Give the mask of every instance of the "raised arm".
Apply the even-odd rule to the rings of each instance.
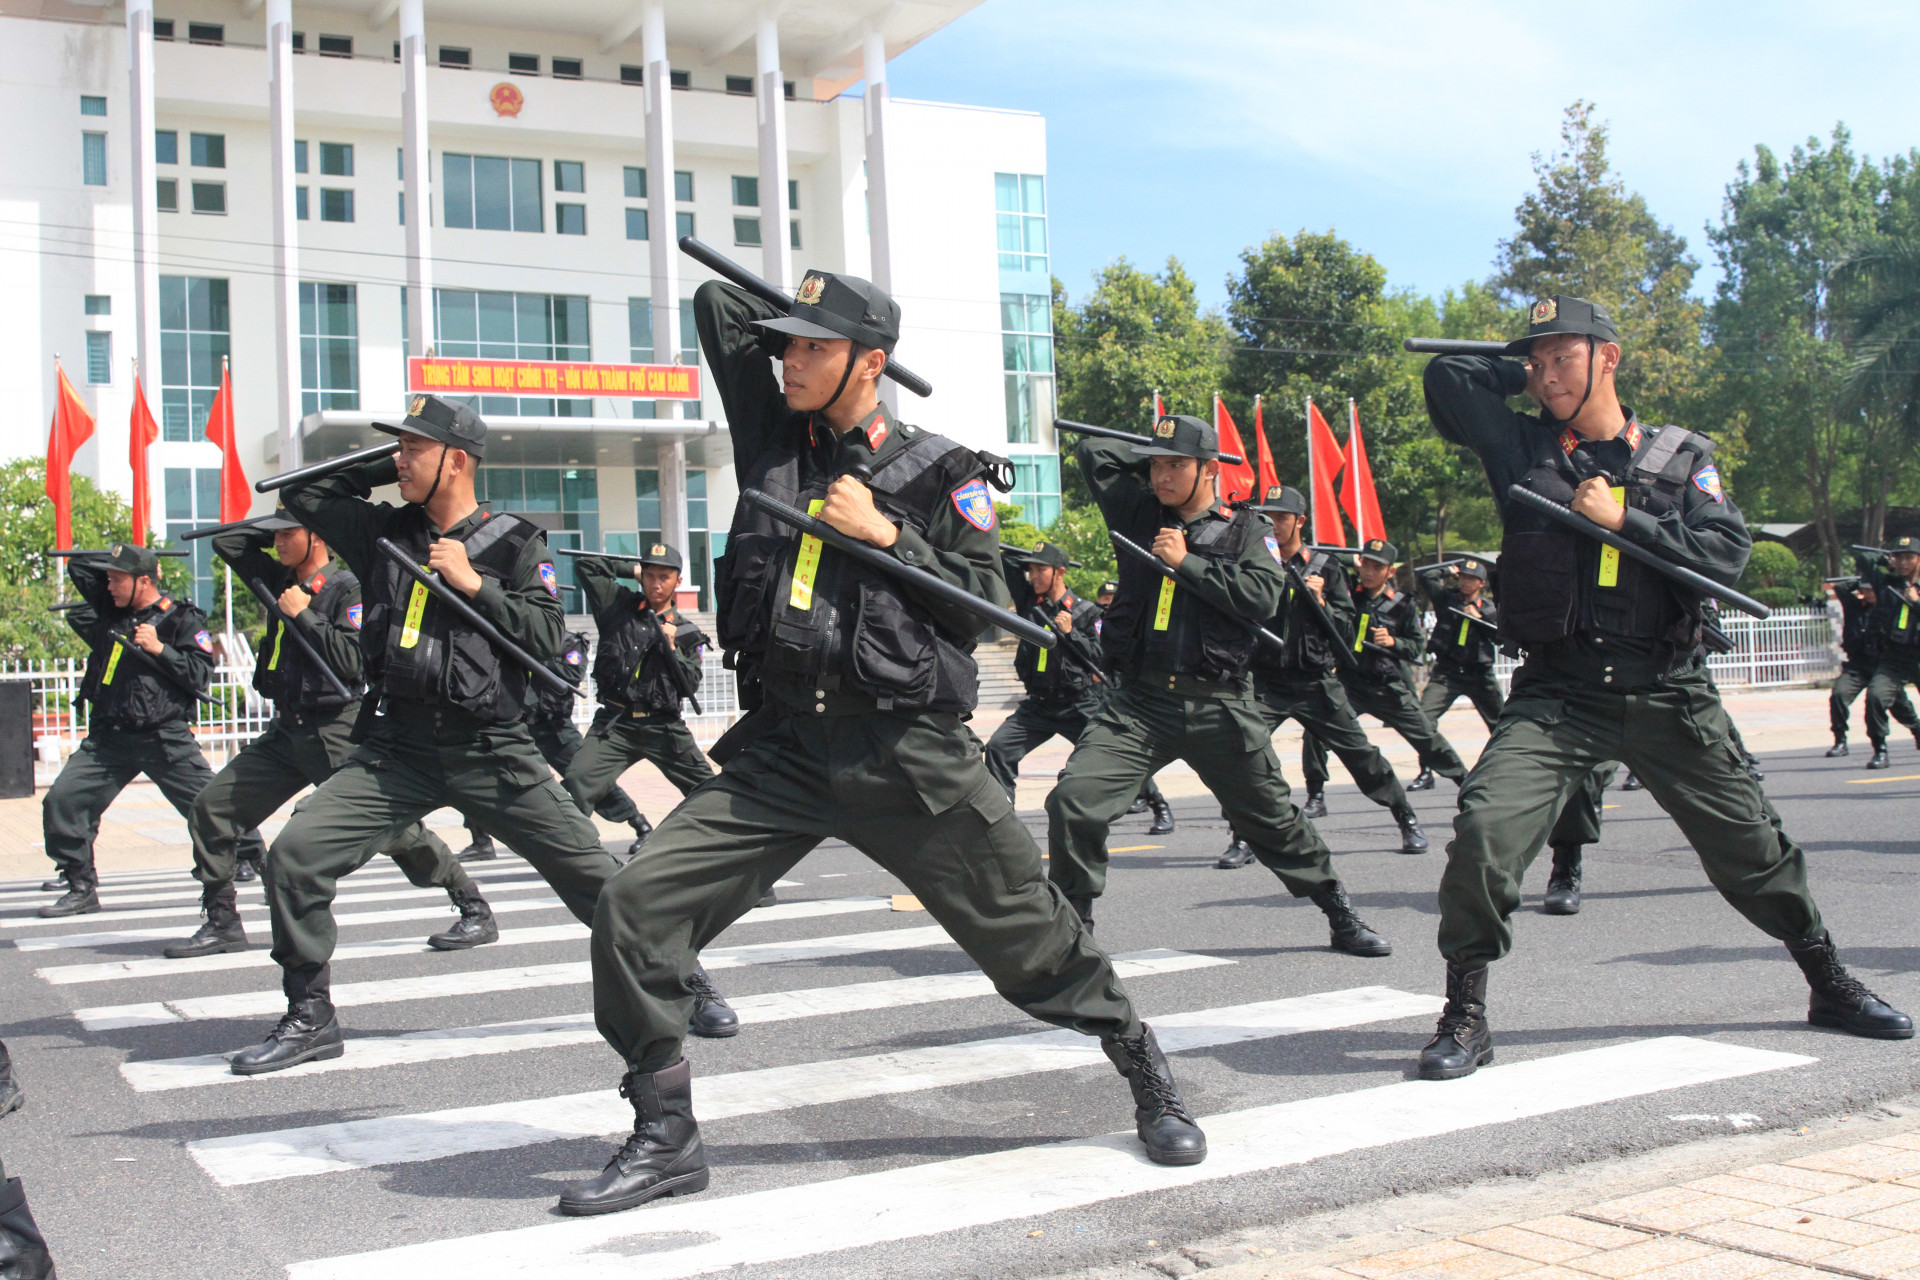
[[[770,361],[784,345],[784,338],[750,327],[752,321],[778,318],[782,314],[766,302],[731,284],[709,280],[696,290],[693,309],[698,338],[725,411],[736,468],[745,475],[791,413]]]
[[[374,489],[398,481],[396,458],[389,455],[309,481],[288,486],[281,495],[291,515],[313,531],[364,581],[381,568],[377,539],[381,536],[383,507],[367,500]]]
[[[1508,400],[1524,392],[1527,379],[1525,366],[1517,361],[1489,357],[1458,355],[1434,357],[1424,370],[1425,405],[1437,433],[1447,441],[1467,447],[1479,457],[1487,473],[1496,505],[1504,518],[1508,487],[1524,476],[1531,454],[1529,438],[1541,425],[1534,419],[1509,407]]]

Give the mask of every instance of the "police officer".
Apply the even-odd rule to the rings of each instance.
[[[1332,748],[1367,797],[1389,809],[1401,831],[1402,853],[1424,853],[1430,845],[1394,771],[1362,730],[1342,683],[1334,677],[1334,645],[1299,586],[1290,575],[1284,580],[1280,605],[1269,626],[1286,641],[1283,652],[1257,646],[1253,656],[1254,692],[1270,733],[1292,717],[1312,739]],[[1297,568],[1306,587],[1337,625],[1350,629],[1353,624],[1352,600],[1346,574],[1326,551],[1308,551],[1303,536],[1307,506],[1301,491],[1287,486],[1271,486],[1263,503],[1251,509],[1265,514],[1272,523],[1281,560]],[[1215,865],[1223,870],[1244,865],[1252,856],[1252,848],[1234,831],[1229,846]],[[1310,790],[1304,813],[1311,818],[1326,815],[1323,790]]]
[[[599,1175],[565,1190],[559,1209],[573,1216],[621,1211],[659,1196],[701,1190],[709,1182],[682,1048],[694,951],[749,909],[765,889],[825,838],[841,837],[900,878],[1011,1002],[1042,1019],[1095,1036],[1134,1090],[1137,1129],[1151,1160],[1185,1165],[1204,1159],[1206,1141],[1176,1092],[1165,1058],[1074,911],[1047,883],[1039,854],[961,720],[976,702],[977,670],[969,649],[989,624],[977,614],[915,594],[911,587],[741,503],[717,577],[718,631],[752,713],[715,746],[722,770],[660,822],[644,851],[606,886],[594,923],[596,1023],[628,1065],[621,1091],[635,1106],[635,1131]],[[708,281],[694,297],[700,343],[725,407],[743,487],[762,490],[911,565],[1004,606],[995,515],[980,454],[896,420],[878,400],[876,382],[899,333],[899,307],[867,280],[808,270],[789,315],[732,286]]]
[[[1848,729],[1851,705],[1869,686],[1884,645],[1882,636],[1870,623],[1881,587],[1880,574],[1867,566],[1851,583],[1835,584],[1830,588],[1842,614],[1840,645],[1844,661],[1830,693],[1830,722],[1835,744],[1825,753],[1828,758],[1848,756]],[[1891,767],[1887,744],[1890,716],[1913,732],[1920,746],[1920,721],[1901,684],[1897,700],[1889,708],[1869,694],[1865,702],[1865,719],[1872,755],[1867,768],[1874,771]]]
[[[1607,311],[1585,300],[1560,295],[1534,305],[1527,334],[1507,348],[1527,363],[1464,354],[1436,357],[1425,370],[1426,403],[1438,434],[1480,456],[1503,521],[1501,638],[1526,652],[1498,726],[1462,791],[1440,897],[1439,945],[1447,966],[1447,1003],[1419,1064],[1424,1079],[1466,1076],[1493,1056],[1485,1002],[1487,966],[1508,951],[1521,874],[1573,788],[1605,758],[1626,762],[1692,843],[1716,889],[1757,927],[1784,942],[1811,986],[1809,1022],[1878,1038],[1910,1038],[1912,1020],[1880,1001],[1844,969],[1806,884],[1805,859],[1730,742],[1725,714],[1705,674],[1699,597],[1642,563],[1508,501],[1508,487],[1519,482],[1670,560],[1729,584],[1741,575],[1752,544],[1743,520],[1722,489],[1709,441],[1680,427],[1644,427],[1617,398],[1618,336]],[[1506,400],[1525,391],[1543,410],[1538,418],[1509,408]]]
[[[1421,712],[1436,726],[1458,698],[1467,697],[1490,731],[1499,718],[1504,701],[1495,673],[1497,605],[1486,593],[1489,571],[1486,562],[1470,556],[1454,567],[1455,585],[1446,584],[1447,569],[1434,566],[1415,569],[1415,574],[1434,609],[1435,625],[1428,643],[1435,660],[1420,701]],[[1471,618],[1491,625],[1477,625]]]
[[[1153,821],[1146,831],[1150,835],[1171,834],[1176,828],[1170,805],[1150,774],[1141,784],[1141,790],[1127,810],[1127,815],[1134,816],[1152,811]],[[1095,619],[1093,629],[1096,640],[1100,634],[1104,617],[1117,595],[1119,585],[1116,578],[1102,581],[1096,593],[1096,602],[1099,612]],[[1103,696],[1110,697],[1122,684],[1122,676],[1109,666],[1104,669]]]
[[[329,960],[336,939],[331,906],[338,879],[367,862],[384,834],[448,803],[475,817],[528,858],[578,920],[590,921],[601,886],[618,866],[536,750],[523,718],[528,674],[377,549],[377,538],[388,538],[538,661],[556,653],[565,627],[557,579],[538,528],[518,516],[482,512],[474,498],[474,474],[485,447],[486,425],[472,408],[417,395],[400,425],[375,424],[401,439],[400,453],[288,485],[284,500],[295,518],[322,537],[361,579],[365,605],[362,638],[371,693],[353,729],[358,749],[294,816],[274,843],[266,875],[276,961],[281,964],[288,1011],[263,1043],[239,1052],[230,1063],[235,1074],[257,1074],[343,1053],[342,1035],[330,998]],[[374,488],[398,482],[404,506],[367,501]]]
[[[1466,776],[1465,764],[1416,699],[1408,673],[1424,652],[1425,638],[1414,597],[1392,585],[1398,548],[1382,539],[1368,539],[1357,552],[1359,587],[1353,594],[1355,669],[1341,675],[1356,713],[1372,714],[1416,749],[1422,772],[1405,790],[1431,789],[1435,772],[1458,783]],[[1320,794],[1328,778],[1327,746],[1310,732],[1303,741],[1303,770],[1309,793]]]
[[[260,736],[235,755],[198,796],[188,817],[196,880],[202,882],[204,923],[191,937],[163,949],[169,959],[245,950],[248,944],[234,895],[235,850],[240,839],[306,786],[323,784],[349,757],[353,704],[269,612],[254,674],[254,688],[275,704],[275,715]],[[243,584],[258,580],[276,594],[279,607],[351,696],[364,693],[360,639],[362,608],[360,583],[350,570],[332,559],[327,544],[281,511],[211,537],[212,548]],[[415,822],[381,845],[418,888],[443,887],[460,916],[450,928],[427,939],[436,950],[461,950],[496,940],[499,932],[484,897],[441,840]]]
[[[1047,650],[1022,639],[1016,648],[1015,669],[1027,694],[989,739],[984,752],[987,770],[1014,801],[1019,764],[1028,753],[1057,735],[1076,743],[1101,704],[1103,686],[1096,626],[1100,617],[1099,606],[1074,595],[1066,584],[1067,554],[1058,545],[1042,542],[1025,557],[1003,556],[1007,584],[1020,616],[1037,621],[1036,612],[1056,637],[1056,647]]]
[[[708,638],[674,606],[683,566],[679,550],[663,543],[650,544],[629,578],[617,562],[586,558],[576,562],[576,575],[600,634],[592,671],[600,704],[585,745],[564,774],[565,786],[583,809],[599,803],[626,769],[643,759],[652,763],[684,796],[713,776],[714,770],[683,720],[683,701],[697,692],[702,680],[701,655]],[[639,591],[620,580],[639,580]]]
[[[144,772],[183,817],[214,775],[191,730],[199,696],[210,686],[213,644],[205,615],[192,602],[170,598],[158,585],[158,558],[150,549],[129,545],[115,545],[106,556],[70,557],[66,572],[85,603],[67,612],[67,623],[91,648],[79,696],[89,704],[87,735],[43,797],[44,846],[66,888],[60,897],[37,912],[42,917],[61,917],[100,911],[92,844],[102,816],[123,788]],[[257,860],[265,854],[258,833],[248,832],[239,855]]]
[[[1177,584],[1129,555],[1120,559],[1120,591],[1100,633],[1109,665],[1125,674],[1125,682],[1080,741],[1049,801],[1049,876],[1088,921],[1107,878],[1107,832],[1146,776],[1176,759],[1186,759],[1220,802],[1233,829],[1295,897],[1307,896],[1328,916],[1333,947],[1354,955],[1387,956],[1391,946],[1359,918],[1331,866],[1328,848],[1291,801],[1249,674],[1256,642],[1238,619],[1271,619],[1283,600],[1282,554],[1264,515],[1223,507],[1217,498],[1218,450],[1214,427],[1194,417],[1162,416],[1149,447],[1090,437],[1079,442],[1074,455],[1110,529],[1151,550],[1177,571]],[[1202,598],[1202,593],[1234,610],[1236,619]]]
[[[1867,628],[1879,646],[1878,658],[1868,688],[1869,724],[1876,700],[1882,708],[1895,708],[1906,699],[1906,686],[1920,682],[1920,538],[1904,536],[1891,539],[1885,548],[1888,568],[1878,590]],[[1883,739],[1869,768],[1889,768]]]

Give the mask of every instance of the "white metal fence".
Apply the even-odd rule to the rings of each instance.
[[[1840,668],[1836,623],[1824,607],[1810,606],[1774,609],[1771,617],[1761,621],[1739,613],[1723,612],[1718,625],[1736,645],[1732,652],[1710,655],[1709,666],[1716,683],[1723,688],[1766,688],[1811,683],[1836,678]],[[1508,688],[1518,660],[1500,657],[1495,669],[1503,691]]]

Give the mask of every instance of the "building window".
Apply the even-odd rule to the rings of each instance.
[[[1030,523],[1044,529],[1060,517],[1061,497],[1059,479],[1059,457],[1054,454],[1019,455],[1013,458],[1015,482],[1009,500],[1023,508],[1024,518]]]
[[[440,46],[438,52],[438,64],[443,67],[465,69],[471,66],[471,49]]]
[[[675,200],[679,202],[691,202],[695,199],[694,192],[694,176],[691,171],[675,171],[674,179]]]
[[[188,38],[191,43],[200,44],[220,45],[224,43],[224,27],[220,24],[188,22]]]
[[[670,74],[670,87],[674,89],[691,89],[690,71],[672,70]]]
[[[694,213],[685,211],[675,213],[676,229],[676,238],[694,236],[696,235]]]
[[[797,210],[799,204],[797,179],[788,179],[788,200],[789,210]]]
[[[85,334],[87,381],[89,385],[107,385],[111,383],[112,349],[112,336],[110,332],[90,331]]]
[[[290,35],[292,51],[296,54],[305,54],[305,33],[294,30]]]
[[[354,150],[351,144],[321,142],[319,146],[320,173],[327,176],[354,176]]]
[[[586,235],[586,206],[579,204],[556,204],[555,209],[556,234],[582,236]]]
[[[321,56],[332,57],[349,58],[353,57],[353,39],[349,36],[321,34],[318,38],[318,50]]]
[[[552,74],[554,78],[573,79],[580,79],[583,75],[583,64],[582,59],[554,57],[552,61]]]
[[[162,275],[160,281],[161,373],[161,415],[162,439],[170,442],[203,440],[203,427],[220,381],[222,362],[230,350],[230,324],[227,279]]]
[[[683,572],[682,587],[699,589],[699,609],[709,608],[709,587],[711,583],[712,536],[709,531],[707,471],[699,468],[688,468],[685,473],[687,503],[688,545],[681,549],[686,567]],[[633,549],[624,553],[637,553],[638,547],[661,541],[663,520],[658,468],[635,468],[637,534],[608,534],[608,551],[617,551],[613,540],[633,538]]]
[[[294,168],[296,173],[303,174],[308,173],[308,141],[296,139],[294,143]]]
[[[224,182],[191,182],[193,213],[224,215],[227,211]]]
[[[543,231],[541,165],[538,160],[505,158],[445,153],[443,157],[445,197],[444,220],[447,227],[532,232]]]
[[[156,205],[159,211],[178,212],[178,180],[170,178],[158,178],[156,182]]]
[[[295,211],[297,220],[309,220],[310,216],[309,205],[309,188],[305,186],[296,186],[295,191]]]
[[[178,163],[178,133],[173,130],[155,130],[155,154],[157,163],[170,165]]]
[[[567,193],[584,193],[584,167],[582,162],[555,160],[554,165],[554,188],[556,192]]]
[[[641,208],[626,208],[625,213],[626,237],[630,240],[649,240],[648,210]]]
[[[320,192],[320,221],[350,223],[354,221],[354,192],[349,189],[331,189],[323,188]]]
[[[630,85],[644,85],[644,67],[624,63],[620,68],[620,83]]]
[[[741,217],[737,216],[732,219],[735,246],[760,247],[762,243],[761,234],[761,223],[759,217]]]
[[[84,295],[84,314],[91,316],[106,316],[111,315],[111,295]]]
[[[519,467],[485,466],[475,472],[475,499],[491,503],[494,511],[510,511],[531,517],[543,530],[550,549],[598,549],[601,542],[597,495],[597,469],[589,467]],[[564,609],[571,613],[584,612],[585,602],[574,580],[572,557],[556,556],[553,563]]]
[[[190,161],[193,166],[225,168],[225,135],[217,134],[190,133]]]
[[[1046,227],[1044,195],[1044,177],[1040,175],[997,173],[995,179],[999,265],[1002,270],[1044,273],[1047,269]]]
[[[404,227],[406,223],[405,208],[405,191],[397,192],[397,219],[398,225]]]
[[[735,175],[731,176],[732,203],[738,207],[758,207],[760,203],[757,177]]]
[[[543,361],[585,361],[590,359],[588,300],[585,296],[439,289],[435,290],[437,354],[450,357]],[[475,407],[483,414],[579,417],[591,416],[592,398],[553,399],[480,394]]]
[[[174,31],[175,27],[174,20],[156,18],[151,21],[155,39],[171,41],[174,37]]]
[[[107,138],[104,133],[86,132],[83,136],[83,184],[91,186],[107,186]]]
[[[83,116],[89,116],[104,117],[108,114],[105,96],[82,95],[80,101],[80,111]]]
[[[623,171],[624,198],[633,199],[647,199],[647,175],[644,167],[626,166]]]
[[[672,363],[671,357],[655,354],[652,314],[649,298],[629,298],[630,360],[636,364]],[[681,418],[697,421],[702,415],[699,401],[637,401],[633,403],[633,416],[637,418]],[[692,299],[682,299],[679,308],[679,326],[681,343],[678,364],[697,365],[699,352]]]
[[[789,225],[790,233],[790,247],[795,250],[802,249],[800,224],[798,220],[792,220]]]
[[[299,289],[302,407],[303,414],[326,409],[359,409],[357,345],[357,287],[352,284],[300,282]]]
[[[217,522],[220,518],[220,470],[216,468],[164,468],[163,473],[165,535],[169,542],[180,544],[182,535],[196,525]],[[211,552],[210,540],[201,539],[182,544],[192,549],[192,600],[203,610],[212,610],[215,603],[215,560]]]
[[[508,57],[508,69],[511,74],[538,75],[540,70],[540,59],[538,55],[510,53]]]
[[[733,95],[752,96],[754,92],[754,81],[752,77],[747,76],[727,75],[725,79],[725,92]]]
[[[1039,424],[1053,419],[1053,369],[1049,298],[1045,295],[1002,293],[1001,303],[1008,443],[1037,444]]]

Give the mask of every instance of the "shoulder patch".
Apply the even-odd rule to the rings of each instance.
[[[567,665],[577,667],[582,665],[583,657],[581,650],[577,648],[567,650],[564,656],[564,660]]]
[[[206,630],[199,630],[194,638],[197,645],[204,651],[209,653],[213,653],[213,645],[210,633]]]
[[[1695,473],[1693,477],[1693,483],[1716,502],[1724,502],[1724,493],[1716,465],[1710,463]]]
[[[954,491],[951,496],[953,504],[961,516],[970,524],[982,531],[992,531],[997,525],[997,516],[984,480],[975,478]]]
[[[1265,546],[1276,563],[1284,565],[1284,559],[1276,536],[1268,535],[1264,537]]]
[[[560,591],[554,564],[547,562],[543,562],[538,565],[538,572],[541,579],[546,588],[555,598],[559,598]]]
[[[363,604],[356,603],[347,608],[347,620],[350,626],[357,630],[362,629],[363,617]]]
[[[870,449],[877,452],[889,433],[889,429],[884,414],[877,415],[865,433]]]

